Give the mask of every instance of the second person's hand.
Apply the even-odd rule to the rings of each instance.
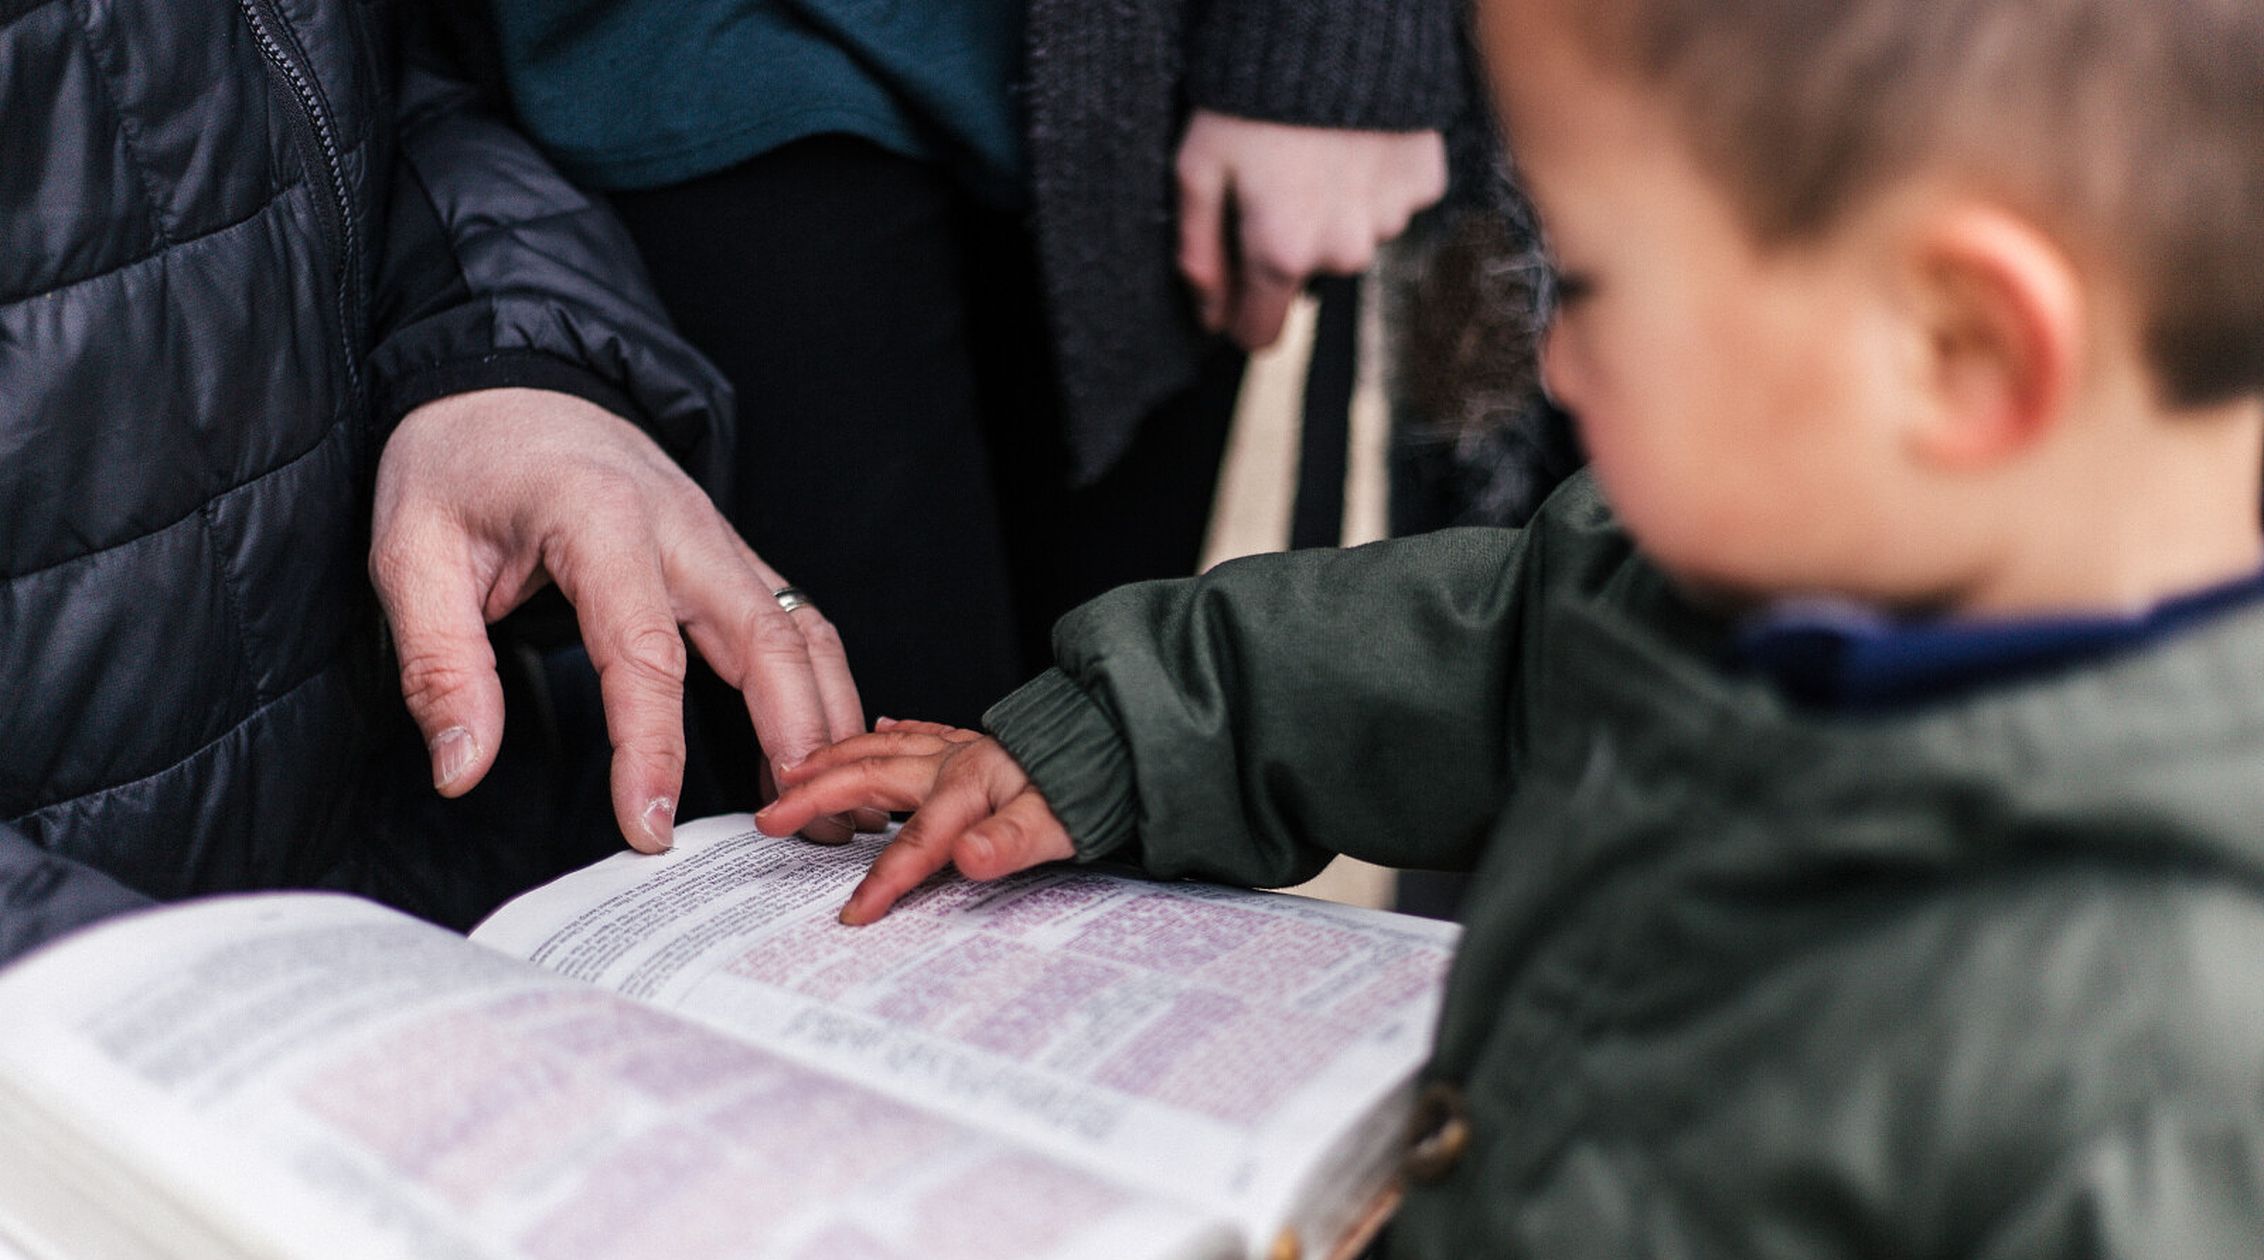
[[[1316,275],[1354,275],[1368,268],[1379,245],[1400,235],[1413,215],[1440,199],[1447,187],[1446,145],[1440,132],[1379,132],[1281,124],[1196,109],[1176,157],[1180,233],[1179,268],[1195,294],[1200,320],[1210,331],[1227,333],[1247,351],[1273,344],[1299,291]]]
[[[444,796],[462,795],[485,777],[504,731],[503,695],[486,627],[554,581],[572,604],[599,681],[612,748],[611,797],[623,836],[638,850],[657,851],[670,846],[684,769],[683,693],[687,635],[718,674],[741,692],[773,774],[781,774],[818,748],[862,730],[862,709],[838,635],[814,608],[783,610],[772,594],[787,583],[742,541],[695,483],[645,434],[618,416],[574,396],[542,390],[496,388],[443,398],[408,413],[387,443],[379,465],[370,567],[397,648],[404,696],[431,752],[434,785]],[[814,817],[805,824],[811,839],[846,840],[848,822]]]

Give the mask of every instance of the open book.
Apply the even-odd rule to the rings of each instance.
[[[465,939],[342,895],[276,894],[219,899],[146,913],[76,935],[0,973],[0,1244],[34,1257],[771,1257],[816,1260],[1327,1256],[1391,1180],[1410,1079],[1426,1054],[1455,928],[1288,896],[1056,868],[984,884],[939,877],[865,929],[833,921],[880,841],[830,848],[760,836],[742,815],[685,825],[670,855],[613,857],[518,898]]]

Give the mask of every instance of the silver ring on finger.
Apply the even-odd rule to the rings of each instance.
[[[816,605],[802,589],[793,585],[787,585],[776,589],[772,593],[781,610],[790,613],[799,608],[807,607],[815,609]]]

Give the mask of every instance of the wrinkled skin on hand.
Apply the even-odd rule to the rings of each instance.
[[[813,607],[784,612],[771,593],[787,583],[741,540],[698,486],[635,425],[579,398],[544,390],[498,388],[442,398],[408,413],[386,445],[379,464],[370,569],[400,659],[402,694],[430,749],[435,787],[445,796],[462,795],[485,777],[504,735],[503,694],[486,628],[551,582],[571,601],[600,685],[613,753],[610,796],[623,834],[638,850],[659,851],[670,845],[685,763],[682,699],[689,638],[711,667],[742,693],[773,775],[785,772],[816,749],[862,730],[861,707],[839,636]],[[812,839],[846,840],[848,820],[813,819]]]

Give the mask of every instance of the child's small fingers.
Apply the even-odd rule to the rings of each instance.
[[[799,828],[795,834],[815,843],[834,845],[845,843],[856,835],[854,824],[848,816],[836,814],[815,819]],[[768,759],[758,759],[758,779],[759,799],[765,802],[773,801],[780,795],[775,774]]]
[[[951,862],[952,840],[958,834],[955,830],[947,834],[931,830],[915,830],[910,823],[878,856],[841,911],[838,919],[845,925],[859,926],[880,920],[899,899]]]
[[[861,734],[818,749],[801,762],[780,772],[780,787],[806,782],[830,770],[862,760],[883,757],[917,757],[948,751],[953,745],[933,735],[892,730]]]
[[[1042,797],[1032,790],[1015,796],[998,813],[969,827],[958,843],[955,861],[962,874],[977,880],[995,879],[1048,862],[1064,860],[1075,857],[1074,845]]]
[[[905,844],[900,839],[883,850],[840,912],[839,921],[845,925],[860,926],[874,922],[883,917],[901,897],[944,866],[949,860],[949,852]]]
[[[876,732],[860,734],[819,748],[794,766],[783,768],[779,773],[780,786],[806,781],[827,770],[868,756],[893,754],[901,748],[901,742],[892,733]]]
[[[853,925],[876,921],[903,895],[953,860],[967,828],[992,816],[993,808],[981,782],[972,776],[941,777],[928,798],[879,856],[842,911],[841,922]]]
[[[767,834],[782,835],[798,832],[819,816],[861,809],[892,810],[918,808],[933,789],[939,759],[915,757],[868,757],[831,769],[811,779],[789,786],[777,799],[756,814],[756,822]]]
[[[983,736],[981,732],[929,721],[898,719],[886,719],[886,725],[882,728],[889,733],[916,734],[938,737],[953,743],[970,742]]]

